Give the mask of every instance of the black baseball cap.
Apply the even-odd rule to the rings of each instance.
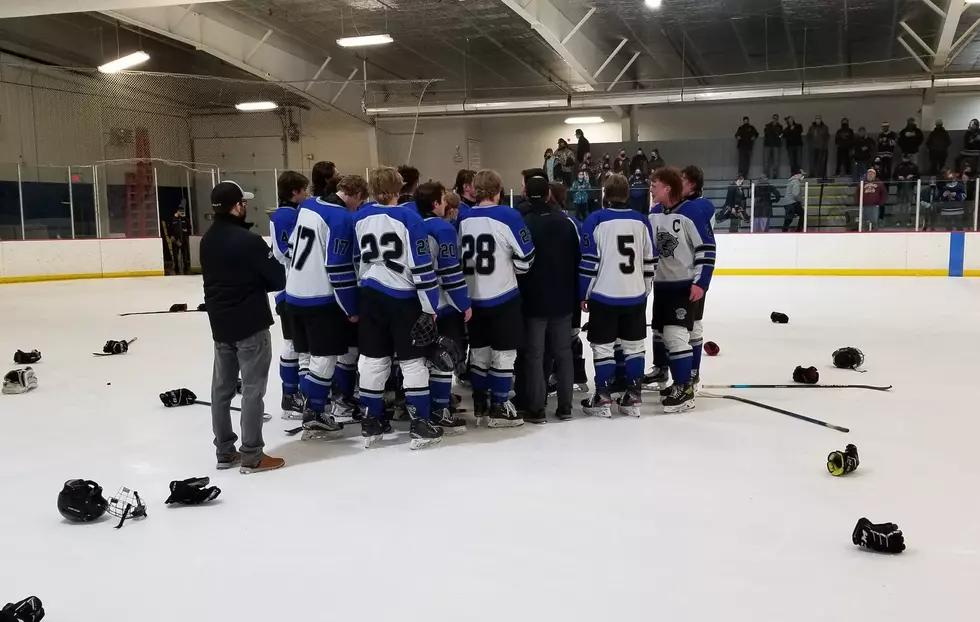
[[[219,183],[212,189],[211,196],[211,202],[212,208],[216,211],[228,211],[243,200],[247,200],[254,199],[254,193],[244,191],[240,185],[233,181],[227,180]]]
[[[550,190],[548,178],[544,176],[534,176],[526,181],[525,188],[526,196],[530,199],[545,199],[548,195]]]

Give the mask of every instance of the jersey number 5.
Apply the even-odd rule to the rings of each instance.
[[[404,271],[404,267],[394,261],[402,259],[404,249],[402,241],[396,233],[390,232],[382,235],[379,241],[374,234],[368,234],[361,238],[360,244],[362,252],[361,257],[362,263],[375,263],[380,258],[388,269],[400,274]]]
[[[623,274],[633,274],[636,269],[636,252],[633,246],[635,243],[635,239],[633,235],[622,235],[617,237],[617,242],[618,252],[628,261],[619,264],[620,269]]]
[[[312,246],[316,236],[314,230],[302,226],[297,228],[297,243],[305,242],[300,252],[294,255],[293,259],[292,268],[301,272],[312,250]]]
[[[482,234],[475,237],[471,235],[463,236],[461,242],[462,261],[464,274],[471,275],[475,273],[479,275],[491,275],[495,270],[495,262],[496,240],[491,234]]]

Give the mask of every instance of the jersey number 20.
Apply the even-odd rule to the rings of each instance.
[[[491,275],[495,270],[495,262],[496,240],[491,234],[482,234],[475,237],[471,235],[463,236],[461,242],[463,270],[464,274],[471,275],[475,273],[481,275]]]

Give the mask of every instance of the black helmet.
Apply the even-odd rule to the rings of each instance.
[[[106,511],[108,503],[102,494],[103,488],[95,482],[90,480],[73,479],[66,482],[58,497],[58,509],[64,518],[73,522],[91,522],[101,517]]]
[[[463,358],[462,354],[458,345],[454,340],[444,336],[438,336],[430,348],[428,359],[433,367],[438,370],[444,372],[453,372]]]
[[[857,348],[853,347],[846,347],[835,350],[832,356],[834,366],[843,369],[855,369],[863,364],[865,360],[864,354]]]

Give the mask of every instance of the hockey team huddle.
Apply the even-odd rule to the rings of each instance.
[[[502,202],[503,182],[495,170],[459,171],[456,196],[437,182],[418,183],[415,168],[376,167],[366,180],[357,175],[339,176],[333,163],[320,162],[312,169],[313,197],[307,194],[307,177],[290,170],[280,175],[278,186],[280,206],[271,217],[272,252],[286,268],[286,288],[275,297],[285,342],[280,360],[283,418],[301,419],[305,438],[341,438],[344,424],[358,423],[367,448],[391,431],[391,395],[410,420],[411,448],[418,449],[467,430],[452,389],[454,375],[469,380],[476,424],[494,428],[522,426],[525,420],[511,401],[515,369],[524,326],[518,277],[533,269],[536,246],[520,212]],[[581,223],[565,214],[579,237],[579,299],[588,316],[587,333],[593,354],[595,390],[581,403],[588,416],[611,417],[614,397],[620,414],[638,417],[643,389],[659,389],[665,413],[680,412],[694,408],[701,359],[704,298],[714,270],[713,204],[700,196],[704,176],[696,166],[681,170],[662,168],[650,175],[654,205],[649,216],[628,207],[629,183],[619,174],[606,180],[603,206]],[[647,325],[653,327],[653,371],[644,375]],[[438,339],[418,339],[427,324]],[[398,171],[414,171],[415,183],[409,183]],[[653,322],[647,319],[648,298],[653,295]]]

